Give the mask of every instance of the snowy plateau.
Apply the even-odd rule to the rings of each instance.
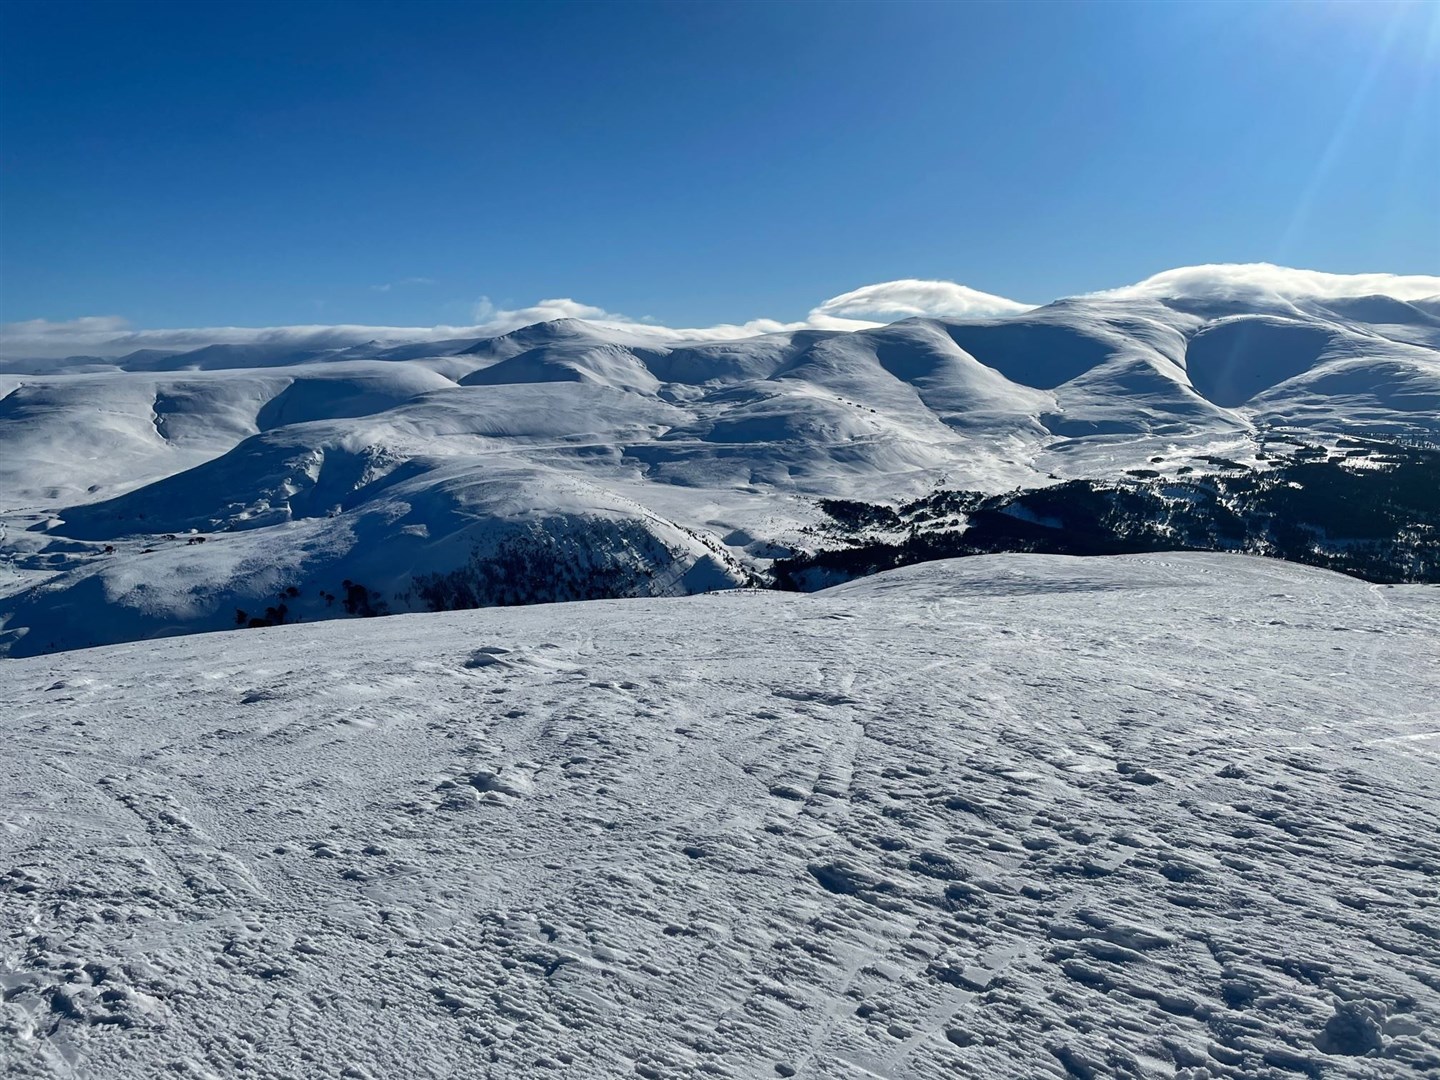
[[[31,1078],[786,1077],[1404,1077],[1440,1074],[1440,294],[1326,277],[1325,288],[1255,289],[1255,268],[1210,266],[990,319],[915,317],[881,326],[800,328],[721,340],[565,319],[455,340],[304,340],[294,334],[46,359],[0,352],[0,1075]]]
[[[923,563],[813,594],[748,591],[335,621],[132,643],[1,663],[0,950],[0,1072],[23,1077],[1188,1077],[1412,1077],[1440,1071],[1440,589],[1374,585],[1319,569],[1231,554],[1103,557],[1004,555]]]

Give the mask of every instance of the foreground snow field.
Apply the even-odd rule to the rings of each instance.
[[[750,593],[420,615],[167,639],[0,663],[0,986],[0,1071],[17,1076],[397,1077],[1409,1076],[1440,1068],[1440,589],[1374,586],[1321,571],[1236,556],[1185,555],[1089,559],[1001,555],[916,566],[813,595]]]

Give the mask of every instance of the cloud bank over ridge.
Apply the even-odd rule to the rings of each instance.
[[[806,329],[852,331],[912,317],[979,319],[1016,316],[1036,307],[948,281],[901,279],[864,286],[830,298],[812,308],[803,320],[787,322],[768,318],[703,327],[675,328],[613,312],[569,298],[548,298],[522,308],[501,308],[484,297],[475,305],[472,324],[402,327],[354,324],[158,329],[136,329],[119,316],[89,316],[67,321],[37,319],[0,325],[0,359],[40,359],[84,355],[110,358],[141,349],[182,351],[215,344],[266,345],[321,349],[338,348],[373,341],[401,343],[491,337],[531,324],[558,319],[577,319],[659,341],[735,340],[769,333]],[[1206,265],[1169,270],[1132,285],[1090,294],[1093,299],[1190,299],[1278,304],[1377,295],[1408,301],[1440,297],[1440,275],[1338,274],[1257,263]]]
[[[1244,264],[1212,264],[1173,269],[1152,276],[1138,283],[1089,295],[1122,299],[1143,298],[1166,299],[1179,298],[1220,301],[1238,301],[1256,304],[1380,296],[1409,301],[1440,297],[1440,275],[1399,275],[1382,273],[1342,274],[1285,267],[1267,263]]]

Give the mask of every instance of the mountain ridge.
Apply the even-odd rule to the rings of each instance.
[[[1234,288],[1176,300],[1141,284],[1133,292],[1069,298],[999,318],[916,317],[855,329],[791,328],[742,339],[695,341],[566,318],[531,324],[489,338],[291,349],[274,342],[135,354],[134,365],[0,373],[0,651],[31,651],[232,625],[232,611],[275,608],[293,588],[285,617],[329,618],[344,581],[364,583],[396,611],[424,606],[415,581],[449,579],[526,545],[526,565],[553,558],[556,580],[608,580],[604,595],[733,586],[764,579],[773,560],[805,551],[825,498],[895,504],[950,489],[994,493],[1077,480],[1104,482],[1137,470],[1174,478],[1222,459],[1259,472],[1273,467],[1266,433],[1293,429],[1318,445],[1352,434],[1434,439],[1440,432],[1440,341],[1423,297],[1292,296]]]

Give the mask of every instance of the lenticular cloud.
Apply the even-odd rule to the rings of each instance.
[[[1019,314],[1035,306],[976,290],[967,286],[945,281],[903,279],[860,287],[832,298],[812,310],[811,317],[834,317],[872,319],[885,322],[912,317],[984,318]]]
[[[1211,264],[1164,271],[1136,284],[1092,295],[1124,299],[1148,297],[1158,299],[1180,298],[1223,301],[1265,302],[1354,298],[1378,295],[1404,301],[1422,300],[1440,296],[1440,275],[1400,275],[1383,273],[1343,274],[1283,267],[1267,263],[1246,264]]]

